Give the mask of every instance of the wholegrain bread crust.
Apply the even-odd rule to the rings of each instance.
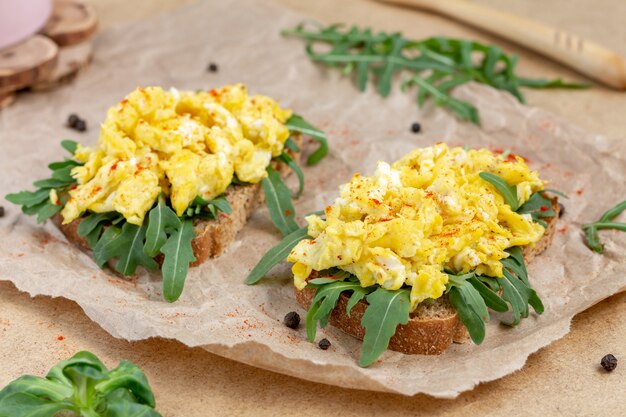
[[[192,241],[192,246],[196,261],[190,265],[197,266],[209,258],[220,256],[235,239],[238,232],[242,229],[253,212],[264,200],[264,194],[260,183],[245,185],[232,185],[225,191],[225,196],[232,209],[232,213],[228,214],[219,211],[217,218],[213,220],[203,218],[194,220],[194,229],[196,236]],[[78,234],[78,227],[82,219],[77,219],[67,224],[62,224],[62,218],[58,213],[53,219],[54,224],[59,228],[69,241],[86,251],[90,250],[88,242]],[[272,166],[285,178],[290,175],[291,170],[287,165],[273,161]],[[296,163],[300,162],[300,152],[294,152],[286,148],[286,152],[293,158]],[[293,135],[292,138],[299,148],[302,142],[300,135]]]
[[[398,325],[396,332],[389,342],[389,349],[407,354],[416,354],[437,355],[443,353],[453,342],[462,343],[469,340],[469,336],[456,311],[449,302],[446,295],[430,303],[421,303],[411,315],[409,322],[405,325]],[[363,341],[365,330],[361,325],[361,320],[368,304],[362,300],[354,306],[349,317],[345,314],[349,297],[343,293],[339,299],[337,305],[331,314],[329,323],[343,331]],[[552,206],[556,216],[544,219],[548,225],[542,238],[533,246],[528,245],[522,248],[525,262],[529,263],[551,245],[555,233],[557,221],[560,209],[556,198],[552,198]],[[309,309],[316,290],[308,288],[303,290],[295,290],[295,296],[298,303],[305,309]]]

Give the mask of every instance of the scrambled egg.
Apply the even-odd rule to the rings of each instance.
[[[473,272],[496,277],[503,277],[501,259],[508,256],[504,249],[520,245],[534,244],[543,236],[544,228],[527,215],[521,215],[512,211],[496,188],[479,177],[479,172],[488,171],[500,176],[510,184],[517,186],[519,203],[526,202],[532,193],[542,189],[544,184],[520,157],[505,159],[485,149],[467,151],[459,147],[451,148],[442,143],[432,147],[415,150],[392,165],[380,161],[374,176],[354,175],[350,182],[340,187],[340,197],[325,210],[326,220],[314,214],[307,217],[309,235],[314,238],[302,240],[291,252],[288,259],[292,263],[296,288],[303,289],[311,272],[336,267],[355,275],[363,287],[377,284],[387,289],[397,289],[405,285],[411,286],[411,304],[413,309],[426,298],[436,299],[443,294],[448,279],[443,269],[459,273]]]
[[[284,123],[292,114],[290,110],[281,109],[276,101],[264,96],[248,96],[245,85],[237,84],[206,92],[180,92],[174,89],[166,91],[158,87],[139,88],[109,110],[101,129],[98,146],[90,147],[78,146],[73,159],[85,164],[72,169],[72,176],[77,179],[78,186],[70,192],[70,198],[62,211],[65,224],[79,217],[87,210],[98,212],[118,211],[131,223],[140,225],[162,191],[169,196],[174,209],[180,217],[197,195],[208,201],[224,192],[236,175],[239,180],[255,184],[266,176],[266,169],[272,157],[279,156],[290,133]]]

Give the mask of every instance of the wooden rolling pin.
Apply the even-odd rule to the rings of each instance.
[[[477,28],[494,34],[551,58],[614,89],[626,90],[626,58],[607,48],[572,34],[529,19],[517,16],[472,3],[466,0],[377,0],[383,2],[410,6],[447,16],[466,23]]]

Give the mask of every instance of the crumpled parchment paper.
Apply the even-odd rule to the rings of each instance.
[[[75,84],[52,93],[24,95],[16,105],[0,112],[1,195],[30,188],[31,182],[48,175],[47,164],[65,156],[58,143],[67,136],[87,144],[95,144],[106,109],[139,85],[175,86],[180,89],[212,88],[236,81],[248,84],[250,92],[272,96],[328,132],[332,154],[318,166],[305,168],[306,191],[295,207],[300,215],[322,208],[337,195],[337,185],[347,181],[353,172],[372,173],[377,160],[394,161],[413,148],[444,141],[450,144],[509,149],[529,159],[531,166],[552,182],[551,186],[570,194],[553,246],[529,266],[530,279],[547,307],[543,316],[532,315],[516,328],[505,328],[493,316],[483,345],[454,345],[441,356],[410,356],[387,351],[375,365],[363,370],[357,364],[360,342],[329,326],[317,334],[333,341],[327,352],[306,341],[304,329],[290,330],[282,324],[283,315],[293,310],[303,313],[294,300],[288,265],[279,266],[261,285],[244,286],[243,279],[264,253],[280,239],[264,208],[258,210],[226,254],[190,271],[182,298],[172,305],[162,301],[159,275],[144,273],[127,281],[97,267],[90,257],[67,242],[54,225],[39,226],[6,201],[7,215],[0,220],[0,279],[12,281],[21,290],[36,295],[62,296],[76,301],[90,318],[116,337],[133,340],[155,337],[172,338],[242,362],[305,379],[352,388],[451,398],[483,381],[496,379],[521,368],[530,354],[567,333],[572,316],[599,301],[626,288],[626,234],[610,231],[600,233],[606,245],[604,256],[592,253],[583,243],[580,224],[598,219],[602,212],[623,199],[626,168],[626,143],[587,133],[555,115],[517,103],[510,95],[478,85],[463,86],[455,94],[478,105],[483,127],[458,122],[450,113],[429,105],[418,111],[413,95],[396,91],[387,99],[379,98],[372,87],[363,95],[336,71],[329,71],[308,61],[300,40],[282,38],[278,32],[299,22],[304,18],[260,0],[199,2],[174,14],[131,25],[118,26],[99,35],[93,66]],[[62,124],[72,111],[86,119],[90,128],[84,135],[67,130]],[[414,120],[422,122],[423,134],[411,134],[409,127]],[[218,62],[219,73],[206,72],[207,62]]]

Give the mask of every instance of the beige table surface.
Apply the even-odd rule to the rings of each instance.
[[[257,369],[213,355],[199,348],[191,349],[177,342],[164,340],[129,342],[115,339],[90,320],[74,302],[46,297],[31,298],[6,282],[0,282],[0,360],[9,364],[10,374],[0,374],[0,386],[23,373],[43,374],[57,361],[83,349],[91,350],[112,366],[122,359],[129,359],[144,368],[155,391],[159,410],[167,417],[224,416],[317,416],[408,415],[571,416],[626,415],[626,293],[617,295],[576,316],[567,336],[531,356],[522,370],[499,380],[484,384],[454,400],[437,400],[424,396],[409,397],[344,389],[312,383]],[[473,0],[498,8],[538,19],[602,43],[626,54],[626,0]],[[429,19],[439,21],[441,35],[496,41],[490,37],[451,21],[433,15],[385,6],[366,0],[276,0],[321,21],[356,23],[386,30],[400,30],[413,37],[423,37],[436,34],[420,32],[420,20]],[[550,110],[589,130],[615,138],[626,139],[626,95],[597,86],[584,92],[550,91],[527,91],[529,104]],[[187,0],[94,0],[103,28],[119,22],[127,22],[172,10],[191,1]],[[521,53],[520,73],[531,76],[579,78],[576,74],[533,54],[498,40],[506,50]],[[601,357],[610,352],[621,358],[620,366],[611,374],[601,371],[598,365]],[[24,344],[25,335],[35,343]]]

